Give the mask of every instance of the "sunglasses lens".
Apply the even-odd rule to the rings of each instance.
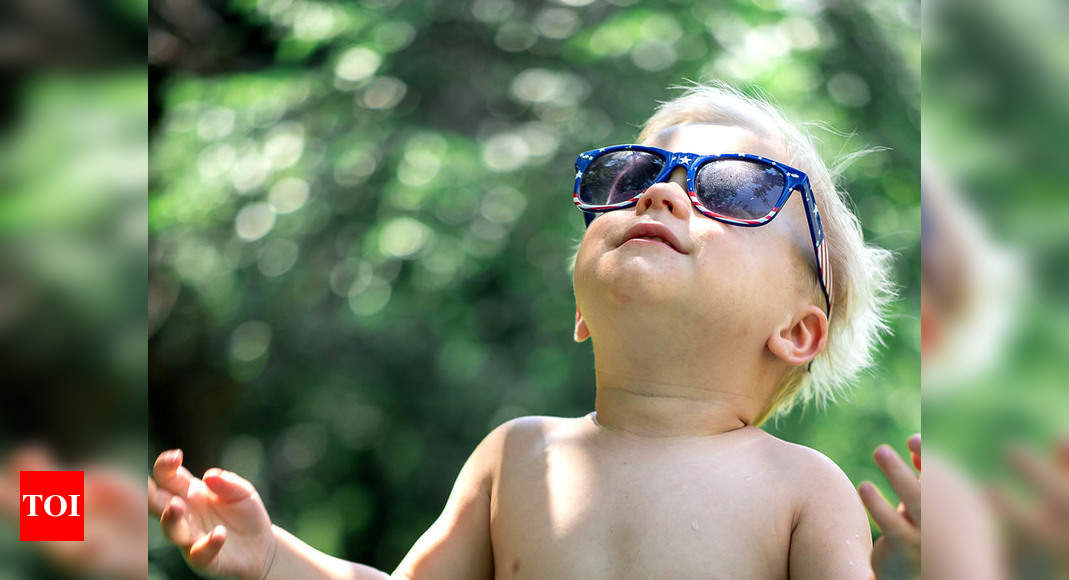
[[[760,162],[736,159],[721,159],[705,163],[696,174],[695,182],[698,197],[704,206],[717,213],[729,217],[740,219],[758,219],[768,214],[776,204],[783,193],[786,181],[785,175],[776,167]]]
[[[600,155],[584,171],[580,181],[579,198],[584,203],[594,205],[609,205],[626,201],[638,195],[653,184],[665,165],[665,160],[659,155],[653,153],[638,151],[615,151]]]

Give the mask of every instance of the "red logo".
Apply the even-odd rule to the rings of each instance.
[[[20,471],[20,484],[19,488],[20,506],[19,541],[84,541],[84,471]]]

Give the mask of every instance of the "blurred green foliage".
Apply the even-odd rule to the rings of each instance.
[[[1064,268],[1069,254],[1069,206],[1066,202],[1064,177],[1069,169],[1064,142],[1069,129],[1069,114],[1064,97],[1069,81],[1067,40],[1060,32],[1066,22],[1063,2],[1034,2],[1022,11],[1004,3],[978,3],[944,0],[934,5],[925,24],[932,30],[925,40],[925,141],[933,172],[944,178],[976,220],[988,246],[954,254],[957,258],[983,264],[1008,260],[1013,267],[1010,281],[982,280],[980,284],[996,284],[1007,291],[979,300],[979,306],[965,307],[977,318],[1005,316],[1009,321],[999,337],[1002,348],[982,363],[986,372],[977,375],[964,365],[961,381],[925,382],[924,417],[926,438],[959,463],[963,471],[985,476],[1004,474],[1007,467],[1003,452],[1007,443],[1026,442],[1045,454],[1056,436],[1066,436],[1069,395],[1065,380],[1065,361],[1069,346],[1069,269]]]
[[[218,31],[196,44],[167,13],[149,15],[156,26],[150,166],[150,449],[182,446],[193,471],[219,464],[247,476],[263,494],[274,521],[326,552],[391,570],[439,512],[463,461],[481,438],[499,423],[524,414],[578,416],[593,410],[593,363],[590,347],[571,342],[574,305],[566,262],[584,228],[571,200],[574,155],[596,146],[633,141],[643,120],[686,79],[720,79],[770,97],[798,121],[818,121],[840,132],[815,129],[828,159],[872,144],[889,148],[860,159],[844,175],[869,241],[894,250],[901,299],[893,305],[891,335],[874,369],[859,380],[853,395],[831,409],[800,411],[768,431],[827,453],[854,481],[881,480],[869,454],[882,441],[898,445],[919,428],[919,4],[908,2],[733,1],[648,3],[617,1],[318,2],[301,0],[235,0],[204,5]],[[155,534],[153,560],[161,576],[189,577],[176,549],[164,546]]]

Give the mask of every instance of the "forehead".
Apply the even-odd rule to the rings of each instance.
[[[701,123],[677,125],[669,127],[653,135],[645,144],[673,151],[708,155],[728,153],[745,153],[758,155],[783,162],[788,161],[780,139],[760,134],[749,128],[736,125],[725,125]]]

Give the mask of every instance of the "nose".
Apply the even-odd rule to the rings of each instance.
[[[686,170],[681,167],[676,167],[669,176],[668,180],[651,185],[637,202],[636,209],[636,215],[641,215],[659,209],[664,209],[678,219],[688,220],[691,214],[689,197],[686,193]]]

